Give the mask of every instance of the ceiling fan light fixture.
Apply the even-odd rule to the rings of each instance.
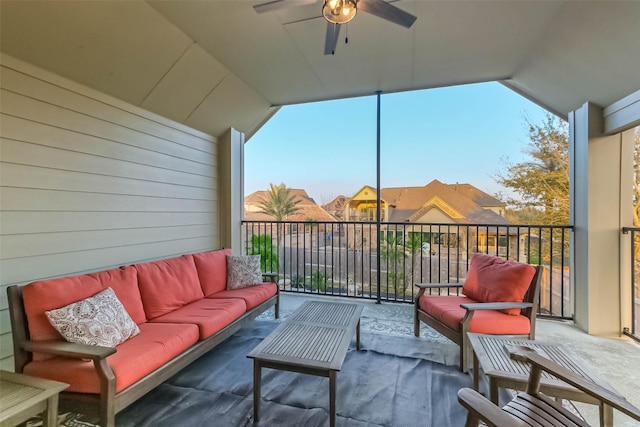
[[[335,24],[344,24],[352,20],[355,16],[357,12],[357,7],[356,0],[324,0],[322,12],[325,19],[329,22]]]

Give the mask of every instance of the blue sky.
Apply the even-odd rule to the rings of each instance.
[[[423,186],[434,179],[447,183],[470,183],[491,194],[504,190],[491,178],[503,168],[502,157],[516,163],[527,158],[525,152],[528,142],[525,118],[536,124],[543,121],[545,110],[497,83],[478,84],[383,95],[381,105],[381,187]],[[245,194],[268,189],[270,183],[285,183],[287,187],[304,189],[320,204],[328,202],[338,195],[351,196],[364,185],[376,186],[376,96],[282,107],[245,145]]]

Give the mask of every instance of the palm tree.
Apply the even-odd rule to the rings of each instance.
[[[389,267],[392,271],[387,271],[387,293],[389,293],[389,286],[391,286],[393,292],[396,296],[405,286],[404,261],[407,257],[404,244],[402,240],[402,236],[398,236],[394,237],[390,236],[381,236],[380,251],[381,259],[388,262]],[[398,272],[399,266],[402,271]]]
[[[261,210],[258,212],[274,217],[276,221],[281,221],[287,219],[287,217],[296,213],[300,210],[297,206],[301,201],[296,199],[295,195],[291,194],[291,190],[283,183],[276,185],[270,182],[270,189],[266,198],[260,202],[260,206]],[[277,226],[277,240],[279,246],[282,239],[280,240],[282,224],[278,223]]]
[[[297,206],[300,202],[300,200],[296,200],[295,195],[291,194],[291,190],[283,183],[276,185],[270,182],[270,189],[267,196],[260,204],[261,210],[258,212],[273,216],[278,221],[285,219],[290,215],[296,214],[299,210]]]
[[[423,251],[423,247],[424,243],[428,243],[428,239],[423,233],[419,232],[409,232],[407,237],[404,243],[406,250],[410,253],[411,259],[411,280],[410,285],[413,285],[415,282],[415,278],[419,276],[417,269],[418,264],[421,260],[421,255]]]

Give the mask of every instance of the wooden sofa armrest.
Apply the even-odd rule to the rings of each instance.
[[[277,284],[278,273],[270,272],[263,272],[262,275],[264,280],[269,282],[273,282]]]
[[[460,304],[460,308],[461,307],[468,311],[485,310],[500,310],[514,308],[522,309],[530,307],[534,307],[532,303],[520,302],[491,302],[487,303],[479,302],[477,303],[468,303]]]
[[[532,367],[531,374],[527,391],[530,395],[536,392],[539,387],[540,370],[548,372],[557,378],[573,386],[599,400],[603,403],[613,407],[640,422],[640,409],[629,402],[622,396],[611,390],[577,375],[568,369],[538,354],[533,350],[520,346],[514,346],[509,349],[511,358],[521,361],[530,363]],[[532,384],[531,378],[535,379]]]
[[[27,351],[32,352],[36,352],[73,358],[97,360],[104,359],[117,351],[115,348],[82,344],[59,341],[25,341],[21,346]]]
[[[474,390],[469,388],[463,388],[458,391],[458,400],[469,412],[469,417],[473,422],[466,425],[478,425],[478,420],[482,420],[490,427],[506,427],[525,426],[525,423],[520,423],[482,395]]]
[[[116,381],[114,372],[107,362],[107,357],[117,352],[116,348],[89,345],[59,341],[24,341],[20,345],[25,351],[42,353],[79,359],[88,359],[93,361],[95,371],[98,376],[100,384],[100,416],[102,420],[113,420],[115,415],[115,407],[113,404],[116,392]],[[104,402],[111,402],[109,405]]]

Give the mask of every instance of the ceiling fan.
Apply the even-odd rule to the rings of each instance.
[[[335,53],[340,27],[353,19],[356,15],[358,11],[364,11],[389,21],[407,28],[411,27],[417,18],[413,15],[406,12],[382,0],[323,0],[322,11],[322,16],[327,22],[324,54],[326,55]],[[258,13],[264,13],[292,6],[297,6],[315,3],[319,0],[274,0],[260,4],[254,6],[254,10]]]

